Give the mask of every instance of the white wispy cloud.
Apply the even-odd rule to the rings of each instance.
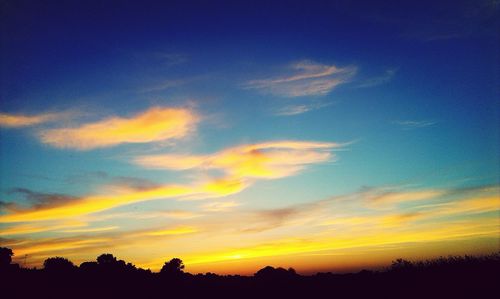
[[[393,124],[401,126],[404,129],[411,129],[422,128],[432,126],[436,124],[436,122],[435,121],[423,120],[403,120],[401,121],[394,121],[392,122]]]
[[[275,112],[275,115],[280,116],[290,116],[302,114],[311,111],[320,109],[331,105],[333,103],[329,102],[327,103],[310,103],[295,105],[289,105],[284,107],[280,109]]]
[[[153,92],[165,90],[177,87],[186,83],[186,81],[184,80],[163,80],[165,81],[158,82],[158,83],[141,89],[140,92],[145,93],[149,92]]]
[[[245,87],[249,89],[257,89],[263,92],[286,97],[315,96],[324,95],[329,93],[336,87],[349,81],[356,73],[357,68],[352,66],[342,67],[338,67],[334,65],[327,65],[308,60],[303,60],[290,65],[285,72],[275,77],[262,79],[253,80],[246,82]]]
[[[157,57],[162,60],[163,60],[166,65],[167,63],[167,66],[171,66],[176,65],[183,64],[189,61],[189,56],[185,54],[179,53],[157,53]]]
[[[358,87],[363,88],[365,88],[377,86],[388,83],[388,82],[392,80],[395,75],[397,71],[397,69],[393,68],[391,69],[387,69],[382,75],[370,78],[364,81],[360,84],[359,83]]]

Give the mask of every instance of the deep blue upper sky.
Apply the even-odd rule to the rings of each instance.
[[[234,135],[248,135],[251,140],[264,139],[273,136],[261,136],[260,126],[282,138],[361,140],[379,142],[387,136],[397,136],[385,131],[394,121],[421,121],[436,122],[444,131],[418,141],[432,148],[443,142],[444,146],[428,151],[444,161],[457,154],[456,160],[487,157],[487,164],[497,165],[498,131],[498,5],[493,1],[422,1],[416,2],[386,1],[382,4],[371,1],[226,1],[178,1],[141,3],[134,1],[45,2],[29,1],[6,1],[2,3],[1,33],[1,110],[10,113],[28,113],[85,107],[96,110],[106,109],[114,114],[122,115],[168,99],[168,103],[181,104],[187,99],[198,99],[202,110],[227,112],[225,118],[238,123]],[[300,60],[357,68],[355,79],[316,101],[335,104],[316,111],[317,116],[303,114],[304,119],[269,119],[269,114],[262,111],[282,106],[287,101],[240,88],[245,81],[271,76],[279,68]],[[186,80],[190,82],[167,90],[153,88],[166,80]],[[392,70],[396,74],[377,86],[357,88],[382,76]],[[221,146],[208,143],[207,147],[215,150]],[[319,126],[310,124],[307,118],[320,122]],[[318,128],[336,133],[318,132]],[[303,97],[300,105],[310,100]],[[300,127],[306,134],[299,135]],[[376,120],[368,125],[366,120]]]

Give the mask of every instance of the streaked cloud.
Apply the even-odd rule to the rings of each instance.
[[[32,255],[49,255],[56,253],[71,252],[77,249],[80,250],[87,250],[91,248],[103,248],[113,240],[105,237],[91,238],[82,239],[80,235],[79,237],[55,238],[48,238],[28,240],[17,245],[14,243],[4,245],[14,248],[17,256]],[[38,259],[41,265],[44,260]],[[37,258],[33,256],[29,258]]]
[[[175,235],[189,234],[193,233],[198,232],[198,229],[193,227],[187,226],[178,226],[180,227],[169,228],[151,231],[146,232],[145,234],[149,236],[156,236]]]
[[[365,196],[370,202],[376,205],[390,205],[413,201],[419,201],[432,199],[444,194],[444,191],[440,190],[433,190],[403,191],[382,191],[374,190],[365,195]]]
[[[79,200],[79,198],[72,196],[63,194],[53,193],[46,193],[34,191],[26,188],[16,188],[9,190],[8,194],[21,194],[24,198],[28,205],[28,206],[19,204],[15,202],[11,202],[6,204],[2,209],[10,211],[18,211],[35,210],[53,207],[68,203],[74,202]]]
[[[140,89],[140,92],[144,92],[145,93],[149,92],[153,92],[165,90],[177,87],[182,85],[186,83],[186,80],[182,80],[176,79],[178,80],[166,80],[157,83],[148,87],[147,87]]]
[[[110,117],[96,122],[83,124],[77,127],[60,128],[43,130],[39,133],[39,137],[42,142],[57,148],[62,148],[82,150],[88,150],[113,146],[125,143],[143,143],[156,142],[182,138],[186,136],[194,130],[195,126],[199,122],[199,117],[191,109],[181,108],[153,107],[143,112],[130,117]]]
[[[356,67],[351,66],[343,67],[338,67],[334,65],[327,65],[308,60],[304,60],[292,64],[287,68],[286,72],[271,78],[261,79],[248,81],[245,85],[246,88],[259,90],[263,92],[286,97],[315,96],[324,95],[329,93],[336,87],[349,81],[356,73]]]
[[[52,207],[17,211],[2,215],[0,215],[0,223],[25,222],[44,221],[64,219],[95,213],[130,204],[152,200],[165,199],[190,199],[220,197],[239,192],[246,186],[238,181],[234,181],[227,179],[215,179],[213,180],[193,185],[161,185],[148,189],[135,189],[127,187],[119,188],[115,186],[106,189],[106,195],[95,194],[83,197],[75,201]]]
[[[403,129],[411,129],[422,128],[432,126],[436,124],[436,122],[435,121],[423,120],[402,120],[398,121],[393,121],[392,123],[399,126]]]
[[[363,81],[362,83],[358,85],[358,87],[363,88],[373,87],[384,84],[390,82],[395,75],[397,71],[398,70],[393,68],[391,69],[387,69],[382,75],[374,77],[368,79]]]
[[[250,260],[263,257],[277,257],[298,254],[307,257],[309,253],[331,251],[340,251],[344,254],[352,254],[360,250],[380,250],[380,246],[395,246],[403,249],[408,243],[417,244],[424,244],[430,242],[440,242],[469,239],[478,236],[483,236],[495,237],[499,233],[497,221],[493,219],[488,219],[483,222],[467,221],[441,226],[427,226],[419,230],[409,229],[401,231],[375,230],[370,230],[363,232],[358,232],[354,235],[349,235],[353,232],[340,232],[336,235],[329,234],[325,236],[286,238],[276,239],[271,242],[263,242],[248,246],[242,246],[238,248],[229,248],[223,251],[187,256],[184,261],[189,265],[204,264],[211,264],[224,261],[239,260]]]
[[[35,239],[17,239],[3,240],[5,246],[10,245],[18,255],[29,254],[31,263],[38,265],[48,256],[68,254],[80,262],[95,256],[105,250],[111,251],[120,257],[141,247],[142,255],[134,256],[134,264],[159,269],[167,257],[182,248],[183,252],[182,258],[191,269],[198,269],[196,265],[209,264],[209,269],[215,263],[238,260],[253,265],[252,260],[264,257],[281,257],[292,254],[299,254],[305,257],[314,253],[323,253],[340,250],[343,254],[371,250],[379,250],[381,245],[393,248],[410,248],[416,244],[465,240],[474,240],[478,238],[496,238],[499,232],[497,214],[500,210],[499,185],[476,187],[472,189],[455,188],[439,189],[412,189],[407,186],[401,186],[370,188],[321,200],[261,210],[243,209],[219,211],[224,214],[206,214],[200,217],[185,219],[167,225],[133,231],[115,231],[111,225],[75,227],[67,230],[76,234],[89,232],[95,228],[98,235],[87,234],[84,242],[80,242],[83,235]],[[380,209],[369,204],[371,202],[385,203],[386,209]],[[204,238],[211,238],[202,247],[194,245]],[[230,207],[233,202],[220,200],[213,203],[228,203]],[[252,234],[252,237],[242,238],[242,234]],[[200,208],[209,207],[208,203]]]
[[[21,114],[16,114],[0,113],[0,127],[12,128],[16,128],[33,126],[42,124],[50,122],[54,122],[69,118],[74,112],[53,112],[54,113],[31,114],[33,115]]]
[[[159,212],[159,215],[162,217],[167,217],[175,219],[190,219],[200,217],[202,216],[202,214],[189,211],[179,210],[173,210],[169,211]]]
[[[289,105],[284,107],[280,109],[275,112],[275,115],[282,116],[290,116],[302,114],[311,111],[317,110],[331,105],[333,103],[327,102],[329,103],[310,103],[295,105]]]
[[[199,169],[216,169],[224,171],[228,176],[236,178],[256,178],[273,179],[280,178],[292,175],[303,169],[306,165],[329,161],[334,157],[330,149],[344,146],[342,144],[322,142],[280,141],[272,141],[274,142],[261,143],[238,146],[223,150],[211,155],[170,155],[172,154],[141,156],[136,158],[135,162],[139,165],[150,168],[160,168],[176,170]]]
[[[168,66],[172,66],[176,65],[183,64],[189,61],[189,57],[187,54],[177,53],[156,53],[156,55],[159,59],[164,61],[164,63]]]
[[[63,221],[57,223],[31,224],[21,224],[15,225],[8,227],[3,227],[0,232],[0,236],[8,236],[19,235],[32,234],[49,231],[53,231],[66,229],[86,227],[88,223],[80,221]]]
[[[206,179],[186,185],[164,184],[158,184],[147,181],[130,178],[122,178],[117,185],[116,180],[110,184],[102,186],[99,193],[61,201],[51,201],[51,205],[35,204],[29,209],[10,210],[8,214],[0,215],[0,223],[44,221],[63,219],[96,213],[117,207],[150,200],[169,199],[181,199],[190,200],[222,197],[240,192],[252,184],[251,179],[274,179],[294,175],[308,165],[332,160],[333,156],[331,149],[344,146],[342,144],[322,142],[282,141],[274,141],[262,143],[243,145],[227,149],[211,155],[189,156],[165,155],[143,156],[135,160],[140,166],[178,170],[193,169],[211,169],[223,171],[224,176]],[[235,205],[227,202],[214,204],[204,207],[206,211],[223,210]],[[27,190],[29,196],[38,196]]]
[[[71,229],[61,230],[62,233],[88,233],[105,232],[117,229],[120,227],[116,226],[106,226],[106,227],[86,228],[75,229]]]
[[[234,201],[217,201],[215,202],[210,202],[203,205],[202,204],[202,209],[206,211],[215,212],[227,211],[232,209],[233,208],[241,205],[241,204]]]

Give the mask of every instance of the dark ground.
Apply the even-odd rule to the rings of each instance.
[[[88,262],[77,267],[65,259],[57,258],[50,263],[46,263],[42,270],[20,268],[14,264],[1,266],[1,298],[498,298],[500,277],[500,253],[481,257],[450,257],[414,263],[403,260],[394,261],[385,271],[375,272],[365,270],[351,274],[320,273],[310,276],[297,275],[292,269],[266,267],[257,272],[254,276],[219,276],[211,273],[194,275],[182,272],[182,264],[167,263],[161,273],[152,273],[111,257],[108,261]]]

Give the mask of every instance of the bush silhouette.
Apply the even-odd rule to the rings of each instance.
[[[13,251],[9,248],[4,247],[0,247],[0,267],[8,267],[11,262],[12,262],[12,256],[14,255]]]
[[[390,269],[392,271],[397,271],[395,272],[402,271],[409,271],[413,269],[414,268],[414,264],[410,261],[403,259],[400,258],[392,262]]]

